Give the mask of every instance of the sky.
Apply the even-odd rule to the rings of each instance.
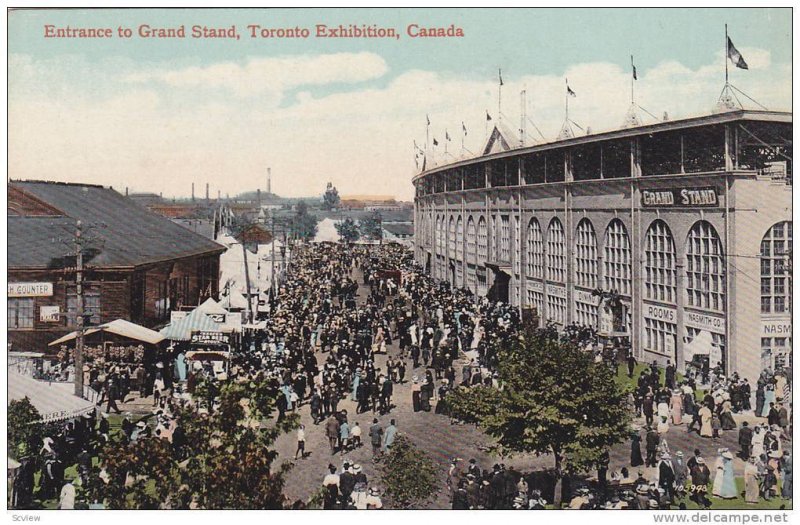
[[[521,91],[526,90],[529,140],[554,141],[564,120],[565,79],[577,96],[570,99],[570,118],[591,133],[620,127],[631,102],[631,54],[636,66],[635,97],[644,123],[667,115],[672,119],[711,113],[725,81],[725,29],[750,67],[746,71],[729,64],[731,83],[771,110],[791,110],[791,9],[405,9],[26,10],[11,12],[8,19],[9,175],[11,179],[39,179],[100,184],[122,190],[163,193],[165,197],[189,197],[193,181],[200,196],[209,182],[213,197],[266,188],[266,167],[272,167],[272,192],[289,197],[320,195],[330,181],[344,194],[390,194],[409,201],[413,196],[411,179],[416,172],[414,141],[425,150],[427,128],[429,163],[441,163],[480,151],[486,142],[486,112],[512,130],[520,129]],[[400,39],[314,38],[316,24],[394,27]],[[45,38],[45,26],[113,29],[111,39]],[[248,24],[269,28],[309,28],[310,38],[251,38]],[[410,38],[406,32],[409,25],[462,28],[462,38]],[[239,39],[191,39],[191,27],[236,28]],[[138,29],[143,23],[154,28],[186,28],[187,38],[159,39],[139,37]],[[503,78],[500,116],[498,112],[499,69]],[[131,38],[118,37],[118,28],[133,30]],[[758,108],[743,97],[745,108]]]

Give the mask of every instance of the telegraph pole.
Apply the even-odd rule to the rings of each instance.
[[[76,248],[76,283],[77,305],[77,331],[75,353],[75,381],[74,385],[75,389],[75,395],[80,398],[84,397],[83,355],[84,345],[84,304],[82,280],[83,280],[83,252],[82,223],[78,219],[77,224],[75,240]]]
[[[248,323],[252,324],[253,320],[253,316],[251,303],[252,299],[251,294],[249,274],[249,270],[247,258],[247,250],[245,244],[244,239],[242,239],[241,246],[242,246],[243,254],[245,277],[246,282],[247,302],[247,311]]]

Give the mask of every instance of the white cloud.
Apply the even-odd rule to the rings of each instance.
[[[155,81],[162,82],[170,86],[182,88],[225,88],[239,96],[249,96],[268,91],[279,95],[286,90],[302,86],[318,86],[336,83],[356,83],[379,78],[388,71],[388,66],[381,56],[368,52],[345,53],[257,58],[250,58],[243,64],[232,62],[225,62],[203,67],[190,67],[174,71],[168,70],[135,72],[127,77],[129,81],[137,83]]]
[[[466,148],[477,154],[485,139],[486,111],[497,121],[497,80],[473,80],[449,73],[414,70],[403,72],[381,87],[348,86],[350,90],[321,96],[307,90],[297,92],[286,107],[267,104],[253,103],[250,98],[228,97],[196,88],[209,83],[239,95],[254,93],[273,71],[266,96],[281,97],[287,90],[333,82],[356,82],[384,76],[387,66],[379,56],[364,52],[346,58],[299,57],[295,66],[289,66],[296,59],[252,60],[242,66],[225,64],[199,69],[184,69],[168,77],[164,71],[146,73],[155,84],[124,83],[88,98],[65,89],[66,96],[54,97],[25,89],[25,83],[12,81],[19,72],[11,66],[11,103],[9,109],[9,166],[11,178],[42,178],[90,182],[174,195],[188,195],[192,181],[199,188],[210,181],[212,195],[219,189],[225,195],[265,186],[266,166],[272,166],[274,191],[287,196],[319,195],[330,180],[344,193],[391,193],[406,199],[413,195],[410,179],[415,172],[412,139],[424,146],[426,136],[425,115],[431,116],[430,138],[440,141],[436,156],[444,159],[445,128],[449,133],[448,158],[460,155],[462,137]],[[508,128],[518,130],[520,119],[520,90],[528,89],[528,114],[549,141],[556,137],[564,118],[565,75],[578,96],[570,101],[570,118],[595,132],[619,127],[630,104],[630,70],[607,62],[571,65],[563,75],[529,75],[504,70],[503,111]],[[711,112],[724,82],[724,65],[721,59],[694,70],[672,60],[650,68],[640,67],[635,89],[637,102],[660,119],[665,111],[673,119]],[[771,109],[791,109],[791,64],[772,64],[767,52],[745,48],[741,50],[752,70],[731,70],[732,83]],[[29,81],[45,76],[56,88],[69,82],[20,57]],[[319,66],[315,71],[304,70],[310,63]],[[539,137],[529,123],[529,135]],[[641,112],[644,122],[654,119]],[[463,138],[461,122],[469,133]]]

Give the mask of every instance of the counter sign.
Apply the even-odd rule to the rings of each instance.
[[[15,282],[13,283],[8,283],[8,297],[12,298],[27,297],[38,297],[53,296],[53,284],[46,282]]]

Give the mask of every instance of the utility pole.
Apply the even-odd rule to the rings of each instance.
[[[251,304],[251,291],[250,284],[248,263],[247,258],[247,251],[245,245],[244,239],[243,238],[241,244],[243,252],[246,285],[247,299],[247,313],[248,323],[252,324],[253,320],[253,316]]]
[[[270,214],[271,228],[271,276],[270,281],[273,303],[277,292],[275,284],[275,223],[274,214],[271,210]]]
[[[76,254],[76,283],[77,305],[77,316],[76,321],[77,327],[77,331],[75,353],[75,381],[74,385],[75,391],[75,395],[80,398],[84,397],[83,355],[84,345],[84,304],[82,280],[83,280],[83,252],[82,223],[78,219],[77,224],[75,240]]]

